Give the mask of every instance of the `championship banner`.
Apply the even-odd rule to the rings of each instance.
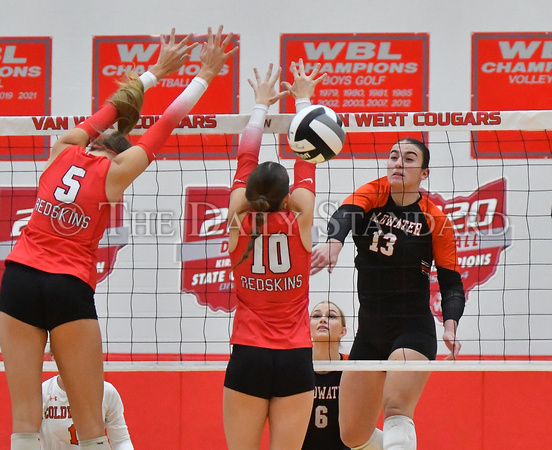
[[[5,269],[4,262],[25,227],[28,223],[35,208],[37,199],[37,187],[0,187],[0,280]],[[97,263],[98,282],[102,281],[112,272],[118,251],[129,242],[129,228],[123,226],[123,204],[112,207],[107,229],[99,243]],[[58,228],[66,226],[68,231],[72,228],[52,215],[52,220],[59,220]],[[40,207],[44,209],[53,207],[49,203]]]
[[[428,103],[429,68],[429,34],[282,34],[281,39],[281,54],[282,80],[293,84],[293,77],[289,69],[292,63],[302,59],[308,74],[317,63],[321,64],[320,74],[329,74],[317,87],[311,103],[328,106],[338,113],[401,112],[427,111]],[[393,133],[347,135],[347,141],[356,158],[372,158],[388,154],[391,146],[400,138],[407,135]],[[281,113],[295,113],[294,100],[291,96],[281,102]],[[293,157],[293,153],[283,141],[280,147],[282,156]],[[421,139],[422,133],[408,133],[409,136]],[[338,157],[352,157],[343,150]]]
[[[50,37],[0,37],[0,116],[25,116],[36,115],[41,116],[50,114],[52,41]],[[0,160],[47,160],[49,153],[49,139],[43,137],[19,136],[10,139],[0,138]]]
[[[198,304],[209,307],[213,311],[231,312],[235,308],[237,301],[235,297],[233,275],[228,250],[228,208],[230,193],[230,187],[187,187],[185,197],[184,235],[179,254],[182,262],[181,271],[181,288],[182,292],[194,294]]]
[[[472,38],[472,110],[494,110],[498,111],[519,110],[551,110],[550,100],[552,96],[552,34],[546,33],[473,33]],[[552,132],[543,131],[536,132],[519,132],[477,133],[472,146],[472,156],[478,158],[510,158],[551,157],[549,144]]]
[[[513,232],[508,220],[506,208],[506,180],[502,178],[486,184],[467,196],[459,196],[446,200],[438,194],[430,193],[428,198],[445,213],[451,221],[455,233],[458,264],[467,300],[470,291],[484,284],[496,273],[501,254],[512,244]],[[441,298],[437,276],[436,268],[433,267],[430,275],[431,285],[430,306],[434,316],[442,322]],[[427,191],[422,194],[427,196]]]
[[[117,89],[117,83],[129,70],[141,75],[157,62],[161,45],[158,36],[96,36],[93,40],[93,112],[97,111]],[[208,89],[191,112],[197,115],[184,118],[176,129],[190,129],[194,130],[212,127],[207,117],[200,114],[234,114],[238,112],[239,100],[239,52],[229,59],[218,76],[213,80]],[[146,129],[152,126],[166,108],[188,85],[201,68],[200,58],[201,44],[192,51],[190,60],[176,73],[159,81],[156,87],[151,88],[146,92],[140,120],[137,125],[137,129]],[[157,159],[226,159],[230,156],[227,152],[228,144],[223,136],[213,135],[170,137],[161,151],[157,155]],[[227,51],[239,44],[239,36],[234,36],[226,50]],[[206,42],[207,36],[195,35],[191,42]],[[176,36],[177,43],[187,36]],[[235,135],[232,139],[237,143]]]

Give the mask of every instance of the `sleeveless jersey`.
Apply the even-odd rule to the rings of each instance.
[[[105,230],[110,211],[110,206],[105,193],[106,178],[111,162],[108,158],[90,155],[84,148],[77,146],[69,146],[56,158],[40,177],[37,198],[30,220],[7,259],[50,273],[74,275],[95,288],[97,280],[97,272],[96,268],[98,244]]]
[[[256,239],[254,247],[249,256],[234,269],[234,281],[238,301],[234,319],[231,343],[274,349],[287,349],[312,347],[308,307],[309,277],[311,258],[311,253],[303,246],[295,213],[288,211],[281,211],[266,214],[262,234]],[[230,255],[233,266],[242,257],[246,250],[251,237],[253,213],[247,213],[243,219],[237,246]]]
[[[78,448],[78,440],[75,427],[71,416],[71,412],[66,392],[58,384],[58,377],[55,376],[43,382],[42,386],[43,406],[43,418],[40,433],[41,446],[43,450],[74,450]],[[102,405],[102,412],[105,422],[107,434],[112,448],[119,450],[132,450],[133,446],[123,414],[124,410],[122,401],[115,387],[108,382],[104,382],[104,395]]]
[[[359,274],[359,299],[364,306],[378,306],[374,313],[394,312],[399,308],[404,313],[430,309],[428,305],[430,281],[429,277],[433,261],[438,268],[457,272],[456,245],[451,222],[427,197],[421,197],[411,205],[401,206],[395,204],[390,194],[390,185],[385,177],[362,186],[342,203],[356,205],[363,209],[365,213],[354,216],[352,221],[353,237],[357,250],[355,261]],[[394,298],[396,302],[380,302],[387,298]]]
[[[301,450],[313,450],[326,449],[337,450],[348,449],[341,440],[338,418],[339,414],[339,388],[342,371],[331,371],[333,372],[321,373],[315,372],[315,386],[313,407],[307,431],[303,445]]]

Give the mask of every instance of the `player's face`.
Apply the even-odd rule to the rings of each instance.
[[[387,164],[387,175],[389,183],[394,191],[416,192],[422,180],[426,179],[429,173],[428,169],[422,169],[423,157],[423,153],[416,145],[404,142],[395,144],[391,150]]]
[[[310,322],[311,326],[311,332],[312,340],[325,342],[332,341],[340,341],[345,329],[342,324],[343,319],[338,309],[330,303],[321,303],[315,307],[311,313],[311,318]]]

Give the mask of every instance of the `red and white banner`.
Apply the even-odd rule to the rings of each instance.
[[[52,41],[50,37],[0,37],[0,116],[15,116],[50,115]],[[49,152],[49,140],[44,138],[30,137],[17,137],[9,140],[0,137],[0,160],[32,160],[47,159]]]
[[[428,106],[429,60],[429,36],[424,34],[284,34],[281,37],[281,54],[282,80],[292,83],[293,79],[289,70],[291,63],[303,59],[307,73],[311,71],[317,63],[321,64],[320,72],[329,74],[317,88],[315,95],[311,100],[313,104],[320,104],[330,107],[339,113],[398,112],[426,111]],[[361,135],[348,135],[347,139],[352,144],[358,143],[363,145],[351,145],[355,157],[373,158],[379,154],[387,154],[391,146],[401,136],[394,134]],[[288,97],[281,105],[281,112],[293,113],[295,109],[293,99]],[[283,144],[281,148],[282,156],[291,156],[292,152]],[[341,157],[351,157],[346,152],[342,152]],[[412,135],[419,139],[421,135]]]
[[[228,250],[228,208],[230,193],[230,187],[187,187],[185,198],[184,236],[179,254],[182,262],[181,283],[182,292],[193,294],[200,305],[207,306],[213,311],[219,311],[230,312],[235,308],[237,301],[235,297],[233,275]]]
[[[140,75],[157,62],[160,49],[159,36],[95,36],[93,46],[93,111],[97,111],[103,104],[117,89],[117,82],[128,72],[132,70]],[[159,81],[158,85],[146,93],[140,121],[137,128],[147,129],[156,121],[166,108],[188,85],[201,68],[200,57],[201,45],[193,50],[190,60],[176,73]],[[192,113],[197,114],[233,114],[238,112],[239,90],[239,52],[228,60],[221,72],[211,83],[207,91],[194,107]],[[215,159],[228,157],[226,143],[221,136],[206,136],[178,137],[171,136],[157,157],[163,159]],[[178,128],[185,129],[200,129],[206,126],[201,115],[199,118],[185,117]],[[227,51],[239,44],[239,36],[234,36]],[[193,42],[206,42],[206,36],[197,35],[193,37]],[[176,36],[177,42],[186,36]]]
[[[36,203],[37,187],[0,187],[0,280],[4,271],[4,261],[8,255],[30,219]],[[103,281],[113,270],[118,250],[129,243],[129,228],[123,226],[123,204],[118,204],[112,208],[107,228],[99,244],[97,262],[98,282]]]
[[[506,180],[502,178],[488,183],[466,196],[459,196],[446,200],[438,194],[430,193],[428,198],[445,213],[451,221],[455,234],[458,263],[467,299],[470,291],[481,286],[486,282],[496,273],[501,255],[513,240],[512,231],[508,218],[506,208]],[[434,315],[442,322],[441,299],[436,270],[433,266],[431,274],[431,291],[430,306]]]
[[[552,94],[552,35],[548,33],[473,33],[472,38],[472,110],[550,110]],[[538,132],[519,132],[477,133],[477,140],[472,147],[473,156],[481,158],[505,158],[550,157],[551,153],[549,144],[552,133],[546,131]],[[550,123],[546,128],[550,129]]]

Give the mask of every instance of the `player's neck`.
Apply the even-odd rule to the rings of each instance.
[[[318,342],[313,345],[313,360],[336,360],[336,361],[341,359],[339,351],[339,342],[324,343]]]
[[[391,192],[391,196],[394,202],[398,206],[407,206],[412,204],[416,202],[420,197],[420,193],[416,190],[417,191],[407,192],[403,191],[399,192]]]

